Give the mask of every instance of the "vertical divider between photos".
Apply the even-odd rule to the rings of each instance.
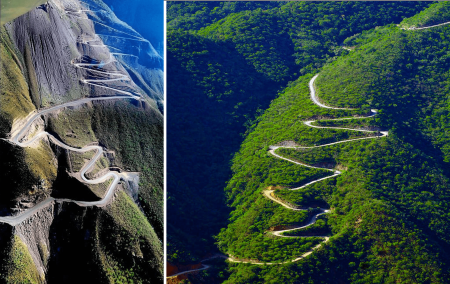
[[[164,144],[164,190],[164,239],[163,243],[164,249],[163,247],[164,255],[164,283],[168,282],[166,277],[167,275],[167,224],[168,226],[167,219],[167,129],[167,102],[168,98],[167,93],[167,36],[167,1],[164,1],[164,26],[163,24],[164,30],[164,48],[163,46],[164,53],[163,57],[164,65]]]

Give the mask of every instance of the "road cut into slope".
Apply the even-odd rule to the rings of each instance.
[[[333,178],[341,174],[341,172],[336,170],[308,165],[282,156],[276,153],[276,150],[280,148],[303,149],[309,149],[325,147],[332,145],[358,140],[371,139],[388,136],[388,132],[381,131],[379,136],[373,136],[346,140],[322,145],[306,147],[302,146],[269,146],[269,153],[275,157],[281,159],[306,167],[330,171],[332,175],[317,179],[307,183],[299,187],[292,188],[289,190],[297,190],[318,182],[331,178]],[[282,262],[264,262],[256,260],[245,260],[229,255],[227,260],[234,263],[245,263],[257,265],[274,265],[285,264],[299,261],[312,254],[315,250],[319,249],[322,245],[330,240],[330,237],[326,236],[306,236],[309,237],[318,237],[323,238],[323,242],[315,246],[303,254],[291,260]],[[302,236],[288,236],[282,235],[286,232],[304,229],[315,224],[319,216],[329,213],[331,210],[324,208],[320,208],[316,214],[312,215],[308,222],[304,225],[282,230],[272,231],[270,233],[277,237],[294,238],[304,237]],[[310,81],[309,84],[311,99],[318,106],[330,109],[347,110],[354,110],[347,108],[337,108],[325,105],[320,102],[317,96],[314,85],[315,81],[320,74],[316,74]],[[309,210],[309,208],[296,208],[276,198],[274,194],[274,190],[266,190],[262,192],[265,197],[275,202],[288,209],[295,211]],[[312,128],[337,129],[349,130],[374,133],[378,133],[378,131],[337,127],[316,126],[312,124],[316,121],[312,120],[310,121],[305,121],[304,124]],[[350,117],[328,120],[333,120],[364,119],[376,116],[377,110],[371,110],[371,114],[367,116],[355,117]],[[182,272],[169,276],[172,277],[187,273],[191,273],[210,268],[206,265],[200,268]]]
[[[278,237],[293,238],[316,237],[324,238],[323,242],[317,245],[297,258],[283,262],[263,262],[255,260],[244,260],[231,256],[227,259],[231,262],[242,263],[248,263],[258,265],[266,265],[285,264],[298,261],[310,255],[314,251],[321,247],[324,243],[328,242],[330,238],[327,236],[285,236],[284,233],[307,228],[315,224],[318,217],[331,212],[329,209],[323,208],[319,208],[318,212],[312,216],[306,224],[288,229],[273,231],[269,233]],[[298,149],[309,149],[320,148],[347,142],[360,140],[371,139],[388,136],[388,132],[381,131],[379,136],[374,136],[351,139],[315,146],[306,147],[302,146],[269,146],[269,153],[278,159],[282,159],[305,167],[330,171],[332,175],[317,179],[301,186],[289,189],[290,190],[297,190],[318,182],[335,177],[341,174],[341,172],[333,169],[313,166],[296,161],[282,156],[276,153],[276,150],[281,148]],[[351,108],[338,108],[325,105],[319,101],[315,87],[315,81],[320,74],[316,74],[309,82],[310,96],[313,102],[320,107],[331,109],[344,110],[355,110]],[[310,210],[307,208],[296,208],[276,198],[274,194],[274,190],[266,190],[262,192],[265,197],[291,210],[298,211]],[[329,129],[336,129],[357,131],[374,133],[378,133],[378,131],[337,127],[316,126],[312,124],[316,121],[313,120],[309,121],[305,121],[304,124],[312,128]],[[338,120],[359,119],[374,117],[378,111],[374,110],[371,110],[371,114],[367,116],[341,118],[337,119],[329,119],[334,121]]]
[[[202,267],[196,269],[192,269],[184,271],[168,276],[167,278],[170,279],[177,277],[177,276],[186,274],[193,273],[200,271],[205,270],[211,267],[211,265],[204,264],[206,261],[217,258],[222,258],[226,259],[229,258],[225,255],[221,254],[217,254],[213,256],[202,260],[200,262],[202,266]]]
[[[116,61],[112,55],[130,55],[128,54],[110,53],[109,61],[92,64],[84,63],[75,63],[71,62],[75,67],[108,76],[116,77],[117,78],[99,79],[82,79],[81,82],[85,84],[92,85],[110,90],[116,93],[116,95],[100,97],[95,97],[83,98],[78,100],[47,108],[42,109],[29,115],[26,119],[18,128],[13,131],[10,139],[2,139],[20,147],[30,147],[34,143],[42,139],[47,138],[53,143],[66,150],[81,153],[92,151],[96,152],[89,162],[85,164],[80,171],[80,175],[84,183],[89,184],[99,184],[111,179],[113,180],[102,200],[90,202],[50,197],[16,216],[12,216],[0,217],[0,223],[4,223],[15,226],[25,221],[39,211],[51,205],[55,202],[71,202],[83,207],[94,206],[100,207],[107,205],[113,196],[116,188],[120,181],[128,179],[128,173],[122,173],[110,171],[95,179],[88,179],[86,175],[95,165],[95,164],[103,155],[105,151],[102,146],[86,146],[82,148],[73,147],[64,143],[50,133],[43,131],[36,133],[30,140],[27,136],[30,128],[36,120],[46,114],[54,112],[64,108],[77,106],[94,101],[100,101],[125,99],[142,100],[141,95],[111,87],[104,86],[98,83],[107,83],[117,81],[132,81],[128,75],[115,72],[109,72],[93,69],[96,67],[101,68]],[[79,10],[77,11],[66,11],[66,13],[81,19],[91,21],[86,17],[81,17],[82,13],[90,10]],[[89,44],[93,41],[101,41],[101,39],[94,38],[89,41],[81,40],[80,44],[87,44],[93,47],[108,47],[103,44]],[[72,14],[81,15],[76,16]]]
[[[442,26],[450,24],[450,22],[445,22],[443,23],[429,26],[421,27],[412,27],[405,29],[407,28],[403,28],[401,29],[408,30],[421,30],[433,28]]]
[[[275,150],[279,148],[313,148],[324,147],[341,143],[365,139],[372,139],[380,137],[388,136],[388,132],[381,131],[379,136],[359,138],[346,140],[322,145],[310,147],[292,146],[294,147],[282,146],[271,146],[269,152],[269,153],[278,158],[283,159],[296,164],[312,168],[318,168],[283,157],[275,153]],[[316,236],[324,238],[324,241],[314,247],[309,251],[298,257],[290,261],[273,263],[271,262],[262,262],[255,260],[241,260],[230,255],[228,261],[236,263],[246,263],[258,265],[268,265],[292,263],[300,260],[312,254],[315,250],[319,248],[330,239],[328,236]],[[325,105],[319,101],[314,86],[315,81],[320,74],[316,74],[309,82],[310,95],[313,102],[320,107],[324,108],[342,110],[354,110],[351,108],[338,108]],[[330,210],[321,208],[321,212],[313,216],[307,224],[293,229],[277,231],[272,231],[271,233],[280,237],[302,237],[300,236],[285,236],[281,233],[291,230],[296,230],[310,226],[314,224],[318,216],[330,212]],[[263,192],[265,197],[291,210],[307,210],[303,208],[295,208],[285,203],[274,197],[274,191],[267,190]],[[332,178],[341,174],[341,172],[326,168],[320,168],[333,172],[333,175],[318,179],[298,187],[289,190],[297,190],[326,179]],[[334,127],[316,126],[312,124],[316,121],[306,121],[303,123],[309,127],[327,129],[341,129],[368,132],[378,132],[369,130]],[[376,110],[372,110],[370,115],[359,117],[351,117],[335,119],[327,119],[330,121],[353,119],[363,119],[375,116],[376,114]],[[450,23],[449,21],[444,23],[426,27],[416,28],[414,27],[406,30],[422,30],[446,25]],[[209,267],[204,267],[200,269],[177,273],[176,275],[180,275],[184,273],[190,273],[201,270],[207,269]],[[407,28],[401,28],[405,30]],[[350,49],[343,47],[348,50]]]

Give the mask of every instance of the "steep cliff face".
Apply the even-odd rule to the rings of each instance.
[[[161,282],[163,271],[163,129],[163,60],[150,43],[114,14],[102,1],[52,0],[5,24],[1,29],[1,46],[0,147],[0,177],[4,182],[0,190],[0,258],[5,265],[0,269],[0,283],[79,283],[83,281],[110,283],[125,279],[140,283]]]
[[[161,55],[156,50],[150,41],[145,38],[126,23],[117,18],[113,11],[101,0],[90,0],[83,3],[91,10],[96,12],[90,12],[86,15],[93,21],[96,32],[115,55],[117,60],[122,64],[138,86],[154,100],[158,103],[158,106],[162,112],[163,106],[164,93],[163,86],[163,61]],[[141,7],[138,7],[134,10],[128,6],[129,13],[134,13],[139,16],[142,11],[136,10]],[[155,27],[161,29],[161,31],[157,30],[153,32],[158,35],[162,31],[162,27]],[[143,27],[149,27],[149,23],[143,22]]]
[[[72,64],[74,60],[81,60],[91,63],[94,59],[105,63],[109,61],[111,55],[120,55],[115,59],[120,62],[116,66],[119,70],[124,68],[133,73],[134,80],[148,96],[157,102],[163,101],[163,91],[162,60],[151,44],[125,23],[119,20],[109,8],[100,1],[91,1],[83,2],[84,7],[77,0],[63,0],[44,4],[11,22],[5,24],[19,52],[23,55],[30,81],[39,81],[38,90],[33,90],[34,93],[39,92],[39,98],[33,99],[38,108],[61,103],[84,97],[90,94],[90,88],[79,80],[86,76],[86,71],[79,68]],[[105,46],[101,48],[96,41],[102,40]],[[132,81],[133,88],[138,88]]]
[[[163,1],[155,0],[136,0],[132,1],[110,0],[104,0],[104,1],[118,17],[125,21],[144,37],[149,40],[161,56],[163,54],[164,40],[164,6]]]
[[[40,96],[34,102],[37,108],[58,104],[80,98],[88,95],[88,90],[80,84],[79,80],[82,76],[82,71],[70,64],[72,59],[81,57],[81,53],[77,50],[77,43],[78,31],[73,27],[73,21],[69,20],[65,14],[65,11],[59,8],[54,4],[44,4],[11,22],[5,25],[15,45],[24,58],[30,80],[37,80],[39,89],[35,90]],[[94,33],[93,29],[84,23],[86,32]]]

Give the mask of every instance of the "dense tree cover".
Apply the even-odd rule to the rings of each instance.
[[[346,106],[366,105],[367,107],[381,109],[376,119],[377,123],[381,126],[398,129],[399,135],[406,136],[417,145],[427,149],[433,155],[442,155],[443,160],[450,162],[449,133],[441,130],[450,127],[450,115],[448,105],[450,63],[448,47],[450,43],[449,25],[421,31],[404,31],[392,26],[388,35],[379,37],[371,42],[356,48],[357,52],[353,52],[325,67],[318,78],[317,83],[319,94],[322,100],[336,106]],[[339,74],[345,74],[345,79]]]
[[[310,165],[332,169],[336,169],[345,164],[348,164],[348,156],[351,156],[354,152],[358,150],[366,144],[371,143],[371,140],[364,140],[362,141],[353,141],[317,148],[297,149],[281,148],[276,150],[276,153],[282,156],[287,157],[293,160],[298,161]]]
[[[169,260],[175,259],[188,261],[192,258],[183,253],[183,246],[190,244],[188,251],[198,248],[197,257],[209,250],[214,250],[212,236],[225,225],[227,210],[222,189],[229,175],[228,165],[231,153],[237,151],[241,138],[238,134],[245,131],[244,123],[250,119],[249,114],[256,112],[259,106],[267,106],[272,94],[277,92],[277,86],[262,78],[258,79],[257,72],[240,56],[229,57],[234,53],[234,48],[228,44],[220,43],[189,33],[176,31],[168,34],[169,49],[168,62],[171,67],[168,71],[168,78],[172,83],[168,85],[169,96],[167,110],[172,114],[168,116],[169,129],[168,134],[168,169],[168,186],[172,189],[168,191],[169,231]],[[197,220],[206,214],[207,216],[201,223]],[[202,238],[195,237],[201,232]],[[178,243],[177,238],[184,241]],[[194,235],[190,239],[189,234]]]
[[[431,6],[428,10],[422,12],[410,18],[405,19],[400,25],[403,27],[423,27],[440,24],[446,22],[450,22],[450,3],[446,1],[443,1]]]
[[[257,124],[254,120],[269,104],[277,92],[301,74],[305,74],[346,53],[339,45],[348,37],[374,27],[391,23],[400,23],[405,17],[413,15],[430,4],[417,2],[412,3],[302,2],[247,3],[205,2],[179,3],[171,1],[168,5],[168,70],[168,191],[168,243],[169,261],[180,262],[192,261],[215,249],[211,236],[224,227],[228,210],[224,204],[223,187],[230,174],[228,163],[242,141],[241,133],[252,131]],[[332,131],[312,130],[296,119],[289,126],[293,132],[285,137],[279,137],[274,143],[289,139],[308,145],[338,141],[352,137],[360,137],[366,134],[346,131]],[[267,184],[283,184],[291,186],[319,175],[315,170],[307,172],[267,156],[266,149],[260,151],[270,164],[284,167],[270,174],[266,173],[259,180],[268,180]],[[325,111],[308,103],[308,107],[294,107],[289,110],[290,115],[297,119],[301,109],[303,118],[337,117],[369,113],[368,105],[357,111]],[[247,240],[261,237],[268,227],[260,226]],[[248,252],[242,247],[242,254],[249,257],[259,256]],[[278,259],[285,259],[290,253],[281,253]],[[268,215],[261,224],[272,218],[272,212]],[[259,194],[262,204],[270,204]],[[258,146],[266,147],[268,139]],[[255,250],[257,244],[253,244],[249,250]],[[287,107],[279,112],[289,111]],[[291,220],[296,223],[302,220]],[[290,88],[296,88],[294,83]]]
[[[347,168],[344,174],[337,178],[337,187],[331,179],[321,184],[317,184],[298,193],[299,197],[291,202],[300,205],[311,205],[315,198],[315,190],[319,192],[334,211],[328,218],[333,230],[333,238],[325,247],[303,262],[282,267],[252,268],[252,273],[248,272],[248,265],[232,265],[230,283],[302,283],[310,281],[317,283],[330,283],[338,279],[344,282],[352,281],[356,283],[389,283],[397,281],[404,283],[442,283],[445,276],[447,259],[438,256],[438,252],[448,246],[445,239],[448,207],[448,177],[444,175],[442,167],[432,158],[392,134],[391,137],[341,144],[328,148],[312,150],[317,155],[301,155],[299,160],[310,163],[322,162],[327,155]],[[218,237],[224,251],[230,251],[246,232],[245,227],[257,222],[248,213],[257,209],[253,202],[259,199],[260,189],[250,181],[260,173],[260,167],[266,162],[252,153],[261,151],[257,144],[249,142],[250,138],[269,137],[276,141],[276,133],[271,137],[270,125],[265,127],[260,124],[243,145],[247,153],[243,152],[236,156],[235,161],[241,161],[245,164],[235,164],[236,173],[230,183],[229,189],[235,191],[237,187],[233,182],[245,183],[242,193],[236,194],[234,205],[237,209],[233,212],[230,226]],[[283,124],[289,129],[276,131],[280,133],[291,131],[275,114],[290,104],[280,100],[286,96],[298,97],[298,92],[293,91],[283,95],[275,102],[264,116],[266,124]],[[302,81],[304,96],[307,100],[306,80]],[[287,190],[278,190],[276,194],[284,198],[280,193]],[[289,191],[294,197],[298,192]]]
[[[221,20],[200,30],[199,34],[212,38],[232,41],[236,46],[237,51],[242,54],[264,75],[277,81],[291,80],[314,69],[331,60],[342,51],[339,46],[344,39],[364,30],[391,23],[400,22],[403,18],[414,14],[422,9],[426,4],[418,3],[413,5],[409,3],[402,5],[396,3],[380,2],[361,3],[355,2],[342,2],[336,3],[330,2],[318,3],[295,1],[276,8],[264,10],[260,8],[253,10],[232,14]]]
[[[380,129],[376,127],[376,122],[374,118],[372,117],[373,118],[359,119],[360,118],[341,120],[321,120],[315,121],[312,125],[318,126],[337,127],[349,128],[356,129],[375,130]]]
[[[256,266],[245,264],[230,264],[230,276],[226,283],[446,283],[450,280],[449,238],[450,228],[450,203],[449,130],[450,59],[448,51],[450,30],[448,26],[422,31],[404,31],[394,26],[381,28],[387,32],[374,32],[347,55],[323,67],[316,82],[320,98],[330,105],[377,108],[380,114],[372,121],[366,120],[342,122],[334,121],[334,125],[389,128],[389,137],[351,142],[322,148],[302,150],[280,149],[278,153],[305,163],[339,169],[344,174],[298,191],[285,190],[291,186],[282,182],[284,177],[274,182],[267,178],[269,172],[277,172],[277,165],[268,163],[267,147],[283,141],[294,141],[299,145],[324,144],[327,135],[338,130],[305,128],[300,133],[302,122],[310,118],[350,115],[352,111],[323,110],[313,105],[309,98],[308,82],[312,75],[303,76],[289,86],[258,120],[256,125],[246,138],[233,160],[233,176],[228,183],[227,190],[231,205],[234,209],[230,216],[230,224],[218,235],[218,243],[223,252],[238,256],[251,253],[235,244],[248,236],[249,229],[268,213],[258,205],[263,189],[276,187],[276,197],[299,206],[328,204],[332,211],[326,217],[332,232],[332,238],[317,251],[302,261],[286,265]],[[269,223],[263,223],[261,228],[266,229]],[[351,131],[339,130],[353,136]],[[305,238],[299,238],[300,245]]]
[[[286,232],[283,233],[284,236],[300,236],[304,237],[313,236],[326,236],[331,234],[329,226],[327,226],[326,217],[319,216],[316,222],[312,225],[306,228],[303,228]]]
[[[203,2],[183,2],[168,2],[167,9],[167,20],[169,29],[197,30],[208,25],[216,22],[232,13],[235,13],[243,11],[250,11],[259,8],[268,9],[284,5],[282,1],[250,2],[241,1],[235,2],[230,1],[224,2],[215,1]]]

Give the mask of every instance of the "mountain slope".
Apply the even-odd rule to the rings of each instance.
[[[78,283],[82,282],[113,283],[127,281],[137,283],[162,282],[163,268],[163,117],[158,108],[162,107],[162,58],[157,54],[152,45],[125,23],[121,21],[101,1],[53,0],[2,26],[2,77],[0,145],[0,177],[8,182],[1,192],[2,198],[0,221],[2,225],[0,258],[11,263],[0,271],[0,283]],[[139,45],[129,43],[136,39]]]
[[[128,2],[113,0],[106,0],[104,1],[119,18],[126,22],[142,35],[145,38],[149,40],[162,57],[164,50],[164,9],[163,2],[155,0],[151,1],[145,0],[139,0]]]
[[[311,72],[349,52],[340,46],[346,38],[365,30],[392,23],[400,23],[405,17],[414,15],[429,5],[425,3],[313,3],[309,2],[265,3],[244,2],[234,3],[174,3],[168,4],[168,65],[172,66],[168,72],[168,110],[171,114],[168,118],[168,236],[168,261],[177,264],[190,264],[209,257],[214,251],[214,240],[211,236],[218,233],[220,227],[225,226],[228,210],[224,205],[223,186],[231,175],[228,165],[243,139],[242,134],[253,130],[262,111],[267,108],[277,92],[299,76]],[[303,177],[291,178],[291,182],[300,182]],[[371,110],[367,107],[359,114],[366,114]],[[351,134],[340,134],[335,138],[344,138]],[[299,213],[295,217],[298,222],[303,214]],[[286,166],[292,175],[296,171]],[[326,138],[334,139],[331,132]],[[287,211],[279,214],[291,214]],[[320,111],[319,115],[327,113]]]
[[[323,119],[342,117],[344,110],[318,109],[310,99],[308,84],[313,75],[303,76],[289,86],[260,118],[254,130],[247,137],[233,161],[233,176],[227,186],[228,195],[234,210],[230,216],[230,224],[218,236],[221,251],[239,259],[257,259],[263,262],[272,262],[294,259],[307,240],[314,246],[314,239],[304,237],[317,235],[319,229],[330,237],[329,241],[301,261],[290,264],[261,266],[229,263],[231,276],[225,283],[422,283],[445,283],[449,281],[448,236],[448,218],[449,198],[448,131],[449,75],[450,63],[447,50],[450,25],[422,30],[405,30],[392,26],[362,34],[358,46],[348,54],[325,66],[320,72],[315,85],[319,99],[323,104],[335,107],[356,107],[354,111],[347,111],[347,116],[372,108],[378,109],[378,115],[369,123],[346,120],[327,121]],[[317,119],[323,127],[366,128],[374,127],[389,131],[389,137],[343,143],[332,146],[309,149],[284,149],[278,153],[287,158],[311,165],[343,171],[337,178],[317,183],[297,191],[289,191],[288,188],[305,184],[312,176],[305,167],[278,161],[267,152],[270,145],[279,145],[285,140],[305,147],[349,139],[355,131],[310,128],[302,122]],[[306,207],[327,206],[332,210],[325,217],[326,223],[297,233],[303,238],[290,239],[291,243],[281,244],[282,240],[270,236],[269,231],[301,224],[302,220],[297,220],[277,203],[261,194],[268,189],[275,189],[274,193],[282,202]],[[436,12],[436,6],[432,6],[422,14]]]

